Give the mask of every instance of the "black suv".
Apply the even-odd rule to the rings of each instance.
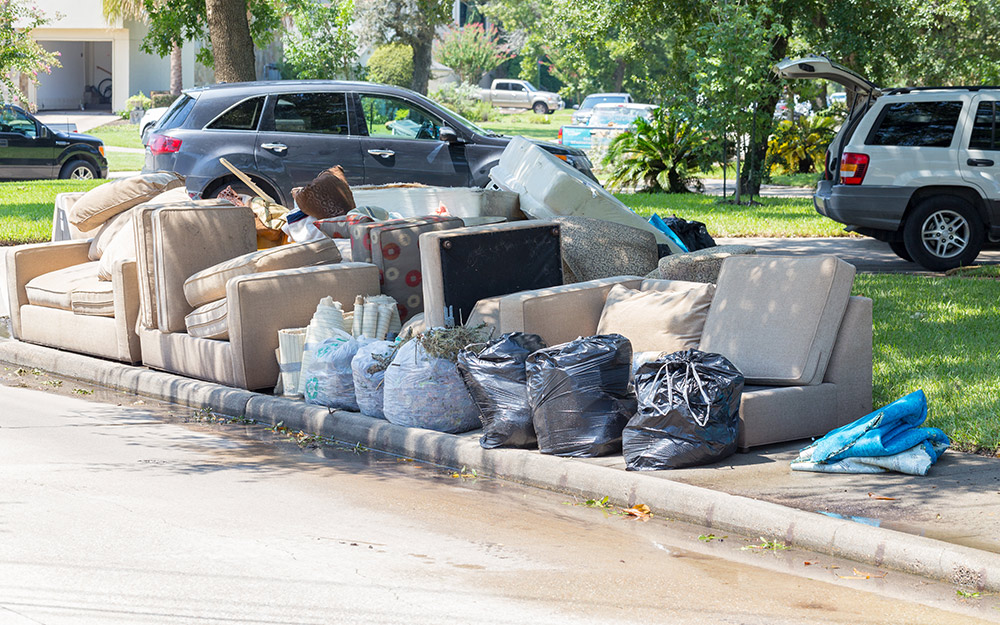
[[[87,179],[107,177],[108,165],[104,155],[104,145],[100,139],[84,134],[58,132],[48,127],[19,107],[5,103],[0,110],[0,179],[41,179],[62,178]]]
[[[241,191],[236,179],[218,161],[223,157],[252,178],[264,190],[285,205],[291,205],[290,189],[310,182],[320,171],[341,164],[350,184],[420,183],[439,186],[486,186],[490,170],[511,138],[485,130],[411,90],[369,83],[332,81],[276,81],[215,85],[186,91],[165,113],[147,140],[145,171],[168,170],[184,175],[189,193],[212,198],[229,183]],[[543,147],[593,179],[590,162],[581,150],[540,142]]]

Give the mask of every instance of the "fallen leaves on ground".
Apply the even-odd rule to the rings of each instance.
[[[853,571],[854,575],[838,575],[839,578],[844,579],[878,579],[886,577],[887,573],[882,571],[875,573],[870,573],[854,568]]]
[[[643,522],[648,521],[652,514],[650,508],[645,504],[637,504],[629,508],[623,508],[622,513]]]
[[[868,492],[868,497],[875,500],[892,501],[898,499],[894,497],[878,496],[871,492]]]

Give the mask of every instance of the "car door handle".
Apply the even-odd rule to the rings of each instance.
[[[391,150],[377,149],[369,149],[367,152],[372,155],[387,158],[394,156],[395,152]]]
[[[969,158],[967,161],[967,165],[977,167],[989,167],[994,165],[994,161],[990,159],[979,159]]]
[[[260,147],[264,149],[271,150],[279,153],[283,152],[287,150],[287,146],[285,144],[277,143],[263,143]]]

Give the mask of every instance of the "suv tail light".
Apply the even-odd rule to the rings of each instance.
[[[165,135],[155,134],[150,138],[149,145],[150,151],[152,154],[175,153],[179,150],[183,140]]]
[[[562,138],[563,140],[563,129],[561,126],[558,131],[557,143],[561,144],[563,143]]]
[[[840,169],[841,183],[849,185],[857,185],[861,184],[866,174],[869,163],[869,156],[865,154],[844,152],[841,162]]]

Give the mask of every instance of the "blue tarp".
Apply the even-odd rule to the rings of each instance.
[[[679,246],[682,251],[686,253],[690,251],[680,238],[663,220],[658,214],[654,213],[649,219],[648,222],[656,229],[663,233],[675,243]]]
[[[798,458],[792,461],[792,470],[845,473],[873,473],[892,471],[924,476],[950,445],[948,437],[939,428],[917,427],[925,421],[927,414],[926,398],[922,390],[918,390],[849,424],[834,430],[801,451]]]

